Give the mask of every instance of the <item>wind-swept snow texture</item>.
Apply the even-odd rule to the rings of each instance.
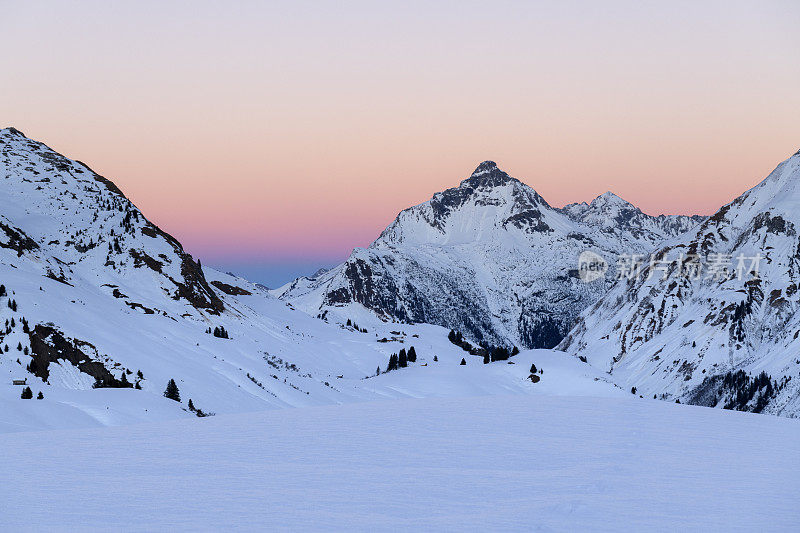
[[[499,530],[582,531],[796,531],[800,518],[799,421],[636,399],[500,396],[479,398],[407,400],[285,410],[109,428],[0,435],[1,530],[237,530],[476,531]]]

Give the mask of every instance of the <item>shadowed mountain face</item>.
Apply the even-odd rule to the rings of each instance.
[[[693,230],[664,244],[654,255],[653,262],[645,259],[641,273],[616,285],[602,300],[586,312],[559,348],[586,358],[590,363],[612,374],[620,384],[635,387],[641,393],[699,404],[752,411],[791,414],[800,411],[800,312],[800,236],[800,152],[779,165],[764,181],[718,211]]]
[[[315,278],[299,278],[274,293],[313,314],[347,316],[352,305],[367,309],[385,319],[414,323],[427,322],[458,330],[479,342],[528,347],[553,347],[563,338],[581,311],[599,299],[606,291],[613,275],[615,258],[622,253],[647,253],[664,239],[679,234],[703,219],[699,217],[669,216],[651,217],[609,192],[587,204],[573,204],[562,209],[552,208],[535,190],[499,169],[494,162],[484,161],[460,186],[435,194],[431,200],[401,212],[395,220],[368,249],[356,249],[345,263]],[[592,250],[612,263],[608,277],[586,284],[577,277],[578,257],[585,250]]]

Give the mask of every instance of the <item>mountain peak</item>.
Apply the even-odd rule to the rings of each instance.
[[[490,173],[495,170],[498,170],[497,164],[493,161],[487,160],[479,164],[478,166],[472,174],[472,176],[482,175],[483,174]]]
[[[493,161],[487,160],[479,164],[478,166],[468,179],[462,181],[462,185],[464,185],[475,188],[480,187],[495,187],[505,185],[506,183],[518,181],[517,180],[498,168],[497,164]]]
[[[22,137],[26,137],[25,136],[22,132],[17,129],[13,127],[9,126],[0,130],[0,133],[6,134],[5,133]]]
[[[590,206],[595,207],[610,205],[614,205],[628,207],[635,207],[628,202],[611,191],[607,191],[594,199],[590,204]]]

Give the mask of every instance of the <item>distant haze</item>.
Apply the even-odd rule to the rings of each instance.
[[[4,2],[0,24],[4,45],[0,60],[0,127],[11,125],[114,180],[149,217],[178,238],[207,264],[238,265],[271,285],[343,260],[354,246],[367,246],[401,210],[465,179],[481,160],[491,159],[556,205],[589,200],[609,189],[650,213],[710,213],[757,182],[800,147],[800,10],[795,2],[408,2],[400,4],[365,2],[153,2],[121,3],[85,2]]]

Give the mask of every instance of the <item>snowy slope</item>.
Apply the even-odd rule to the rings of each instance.
[[[799,421],[633,399],[498,396],[486,398],[408,400],[297,409],[113,428],[0,435],[1,530],[78,530],[175,531],[222,530],[490,531],[499,530],[592,531],[796,531],[799,519],[800,465],[796,452],[800,433]]]
[[[782,163],[763,181],[723,208],[691,232],[668,242],[654,256],[664,260],[649,279],[650,263],[647,259],[642,274],[619,282],[602,300],[582,315],[581,320],[560,347],[574,355],[580,355],[601,370],[610,372],[614,379],[627,388],[635,386],[641,394],[706,405],[794,416],[800,415],[800,303],[800,236],[800,151]],[[684,276],[679,258],[697,256],[703,270],[700,276]],[[728,272],[720,275],[711,270],[714,263],[726,265]]]
[[[571,327],[580,312],[597,300],[608,288],[607,278],[584,284],[577,276],[578,256],[588,249],[610,260],[621,253],[647,253],[665,238],[681,233],[702,220],[698,217],[667,216],[651,217],[609,192],[586,204],[573,204],[562,209],[552,208],[536,191],[497,168],[496,164],[487,160],[457,187],[435,194],[431,200],[403,211],[368,249],[356,249],[345,263],[314,278],[300,278],[273,293],[307,312],[342,320],[341,306],[356,303],[374,312],[377,316],[413,323],[431,323],[458,330],[494,346],[553,347]]]
[[[188,399],[202,412],[224,413],[402,397],[490,394],[501,392],[528,394],[557,388],[556,380],[573,389],[585,382],[598,393],[619,394],[619,390],[593,370],[549,353],[524,352],[515,358],[516,365],[499,362],[484,366],[480,357],[471,356],[447,340],[447,330],[437,326],[388,324],[355,307],[350,315],[359,325],[359,330],[315,318],[270,295],[261,286],[201,266],[182,250],[181,244],[154,225],[112,184],[82,164],[64,157],[10,128],[0,131],[0,281],[6,291],[0,298],[0,377],[0,431],[106,425],[194,416],[188,409]],[[391,354],[414,345],[419,360],[409,367],[375,377],[378,366],[384,371]],[[182,398],[181,404],[162,397],[169,379],[175,379]],[[44,400],[20,400],[23,388],[11,382],[24,379],[35,395],[42,391]],[[532,361],[546,370],[537,385],[527,379]],[[208,332],[223,327],[229,338],[219,338]],[[464,356],[468,365],[458,365]]]

